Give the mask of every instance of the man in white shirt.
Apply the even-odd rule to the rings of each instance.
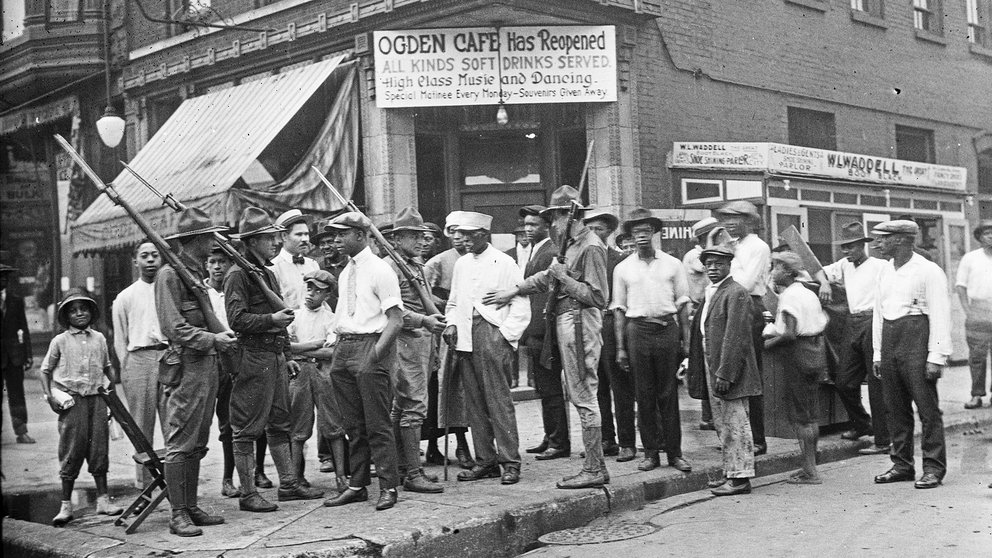
[[[235,469],[233,443],[233,431],[230,421],[230,400],[232,388],[232,371],[225,368],[226,359],[217,359],[219,378],[215,411],[219,428],[219,439],[222,444],[223,460],[222,495],[231,498],[240,496],[240,491],[233,485],[233,474]],[[204,281],[211,304],[216,316],[226,329],[230,330],[227,318],[223,286],[224,278],[232,263],[228,255],[218,246],[214,246],[207,259],[205,266],[208,276]],[[264,449],[257,451],[264,456]]]
[[[652,237],[662,229],[662,222],[647,209],[636,208],[624,223],[624,230],[636,240],[638,250],[618,264],[614,272],[611,309],[614,313],[617,359],[621,368],[633,373],[641,439],[645,449],[645,458],[637,468],[642,471],[650,471],[660,466],[659,450],[665,449],[669,466],[684,472],[691,471],[691,467],[681,454],[681,430],[676,373],[683,354],[688,356],[689,334],[688,301],[688,282],[680,260],[653,247]]]
[[[770,246],[755,234],[760,222],[760,214],[754,204],[740,199],[726,204],[716,211],[715,215],[730,236],[736,240],[734,244],[735,256],[731,263],[731,277],[748,291],[752,299],[752,336],[758,368],[762,368],[764,313],[766,309],[763,300],[768,288],[771,257]],[[764,431],[763,396],[757,395],[749,398],[750,419],[756,456],[767,452],[767,445]]]
[[[476,464],[472,469],[459,472],[458,481],[470,481],[501,477],[501,484],[516,484],[520,476],[519,438],[512,398],[506,376],[515,364],[514,354],[520,339],[530,320],[531,312],[527,299],[516,295],[505,305],[487,304],[482,301],[488,292],[510,288],[523,280],[522,271],[513,259],[493,247],[489,241],[492,216],[474,212],[463,212],[456,226],[468,238],[468,252],[456,261],[453,272],[451,294],[447,302],[444,340],[458,350],[460,371],[463,380],[470,426],[476,455]]]
[[[278,254],[272,258],[270,268],[276,276],[285,304],[292,309],[300,308],[306,295],[306,287],[302,278],[307,274],[316,271],[321,268],[315,260],[305,256],[311,250],[310,233],[306,218],[299,209],[291,209],[279,215],[275,221],[276,225],[285,229],[281,234],[282,240],[282,246]]]
[[[964,255],[958,267],[955,287],[966,316],[965,326],[967,343],[969,350],[969,366],[972,378],[971,399],[964,405],[966,409],[973,409],[982,407],[982,398],[986,393],[985,383],[987,375],[986,371],[989,353],[992,348],[992,220],[983,220],[974,231],[974,236],[980,243],[981,247]]]
[[[121,364],[121,382],[129,410],[137,425],[149,442],[154,444],[154,428],[157,414],[165,438],[164,404],[161,386],[158,381],[159,359],[167,346],[167,340],[161,331],[156,310],[154,290],[155,276],[162,262],[158,250],[152,242],[146,240],[139,243],[133,254],[133,263],[139,274],[139,278],[118,294],[112,305],[112,315],[114,330],[114,348]],[[153,480],[143,465],[137,464],[135,468],[135,486],[141,489]]]
[[[856,440],[865,435],[874,435],[874,445],[859,451],[863,454],[888,453],[890,443],[882,384],[871,372],[874,352],[872,342],[872,320],[878,279],[887,262],[867,254],[866,245],[871,239],[866,237],[861,222],[852,222],[843,226],[840,232],[840,238],[834,242],[846,257],[822,269],[828,281],[845,290],[849,312],[845,324],[841,363],[835,379],[835,386],[848,415],[852,428],[841,435],[843,439]],[[867,377],[871,416],[864,408],[861,398],[861,386]]]
[[[328,226],[337,230],[336,243],[340,251],[351,259],[339,278],[339,296],[336,312],[338,338],[331,367],[331,380],[342,421],[350,442],[350,478],[348,488],[336,497],[325,501],[324,506],[334,507],[368,500],[367,486],[371,484],[371,462],[375,462],[380,491],[375,510],[391,509],[397,501],[398,472],[395,439],[390,416],[393,393],[389,379],[397,361],[395,341],[402,326],[404,308],[397,276],[385,261],[373,254],[369,246],[371,221],[361,213],[347,212],[333,219]]]
[[[938,265],[913,252],[913,245],[920,228],[914,221],[896,220],[882,223],[874,227],[871,234],[878,239],[878,251],[883,258],[891,258],[884,268],[877,284],[875,307],[873,313],[873,371],[882,381],[889,418],[889,427],[892,443],[890,456],[893,464],[890,470],[875,477],[876,484],[915,480],[913,439],[914,431],[913,403],[917,407],[922,425],[923,476],[914,484],[916,488],[936,488],[946,473],[946,446],[937,390],[937,381],[952,350],[950,331],[950,307],[946,277]]]

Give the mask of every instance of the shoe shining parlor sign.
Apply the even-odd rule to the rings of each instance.
[[[543,103],[608,102],[617,100],[617,70],[614,26],[549,26],[543,27],[468,28],[379,31],[373,33],[377,107],[385,108],[476,105]]]

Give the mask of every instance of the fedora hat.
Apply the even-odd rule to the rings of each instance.
[[[227,227],[220,225],[214,225],[206,212],[199,208],[193,207],[189,207],[182,211],[178,220],[177,227],[177,232],[171,235],[164,237],[165,240],[170,240],[210,233],[225,231]]]
[[[540,212],[540,215],[548,220],[552,211],[559,210],[570,210],[574,202],[578,204],[580,210],[587,210],[592,208],[592,206],[582,206],[579,192],[574,188],[568,185],[563,185],[555,190],[552,195],[549,206]]]
[[[405,207],[399,211],[392,224],[392,231],[395,232],[405,231],[426,232],[430,230],[425,224],[423,219],[418,210],[412,207]]]
[[[734,258],[734,250],[731,238],[724,227],[716,227],[708,233],[704,250],[700,253],[700,261],[705,263],[707,256],[714,256]]]
[[[860,222],[852,222],[846,224],[841,227],[839,238],[835,239],[832,244],[837,245],[841,245],[859,242],[869,242],[873,240],[865,234],[863,226]]]
[[[976,240],[980,240],[981,236],[986,229],[992,228],[992,219],[986,219],[981,221],[977,227],[973,230],[973,235]]]
[[[619,218],[608,211],[604,209],[605,210],[595,210],[587,214],[583,221],[586,224],[599,220],[604,222],[610,230],[616,230],[620,223]]]
[[[284,228],[274,223],[268,213],[261,208],[253,207],[246,207],[242,213],[239,222],[239,233],[230,235],[232,238],[243,239],[262,234],[281,232]]]
[[[650,224],[656,232],[660,231],[663,226],[662,221],[652,215],[651,211],[645,208],[639,207],[631,211],[627,219],[623,224],[624,232],[628,234],[632,234],[631,232],[633,227],[639,224]]]
[[[64,328],[68,329],[69,326],[67,316],[68,308],[71,303],[75,301],[83,301],[89,304],[91,315],[91,324],[97,321],[99,317],[99,308],[95,300],[89,296],[86,292],[79,288],[71,288],[59,303],[57,310],[57,322]]]

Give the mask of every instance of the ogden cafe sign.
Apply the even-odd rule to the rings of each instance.
[[[532,27],[434,29],[394,31],[378,31],[373,34],[377,106],[384,108],[475,105],[513,104],[617,101],[615,30],[614,26],[548,26]]]
[[[748,171],[765,171],[770,173],[838,179],[863,182],[936,188],[961,191],[966,191],[967,168],[939,165],[827,150],[772,143],[674,142],[671,167]]]

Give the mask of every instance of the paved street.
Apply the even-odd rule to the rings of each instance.
[[[949,470],[943,486],[933,490],[915,490],[910,482],[875,486],[871,477],[888,469],[887,456],[860,457],[820,466],[824,484],[816,486],[797,486],[784,483],[788,473],[758,479],[750,496],[715,498],[706,490],[652,502],[641,510],[614,514],[592,522],[589,526],[615,532],[622,524],[646,524],[658,529],[652,534],[628,540],[602,544],[546,546],[522,555],[528,558],[703,556],[723,555],[781,557],[809,556],[830,557],[877,556],[988,556],[992,543],[992,468],[992,429],[986,427],[983,432],[967,431],[948,436]]]

